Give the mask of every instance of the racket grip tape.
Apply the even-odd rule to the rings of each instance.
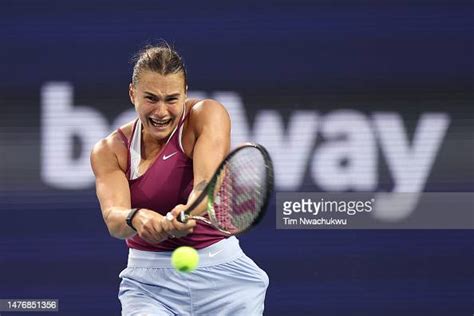
[[[177,216],[176,220],[182,223],[184,223],[186,222],[188,217],[185,213],[186,212],[182,212]],[[171,212],[168,212],[165,217],[167,221],[172,221],[174,218]]]
[[[177,218],[178,221],[182,223],[185,223],[187,220],[187,214],[186,216],[185,212],[181,212]]]

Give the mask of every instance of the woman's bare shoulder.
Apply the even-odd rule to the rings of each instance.
[[[117,162],[121,169],[125,170],[127,166],[127,161],[128,149],[127,144],[117,129],[115,130],[105,137],[97,142],[94,147],[91,154],[91,162],[98,161],[107,161],[110,163]],[[120,129],[127,139],[128,142],[132,136],[133,126],[135,121],[132,121],[121,126]]]

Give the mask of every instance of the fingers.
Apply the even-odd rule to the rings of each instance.
[[[180,222],[175,218],[174,217],[172,212],[168,212],[166,216],[165,217],[168,223],[173,227],[172,229],[168,231],[168,234],[174,238],[178,238],[183,237],[190,233],[192,233],[194,228],[196,224],[194,220],[187,221],[186,223],[182,223]]]
[[[159,243],[168,238],[167,231],[174,229],[174,226],[170,223],[161,215],[153,211],[142,209],[144,210],[139,213],[140,217],[139,226],[138,224],[137,228],[138,235],[144,240],[150,243]]]
[[[174,218],[178,218],[180,215],[180,213],[184,212],[186,210],[186,206],[181,204],[179,205],[178,205],[170,212]]]
[[[180,230],[185,231],[189,230],[192,232],[193,229],[196,225],[196,221],[191,219],[186,221],[185,223],[182,223],[175,219],[171,222],[176,230]]]
[[[150,243],[159,243],[167,239],[168,238],[168,234],[164,231],[163,231],[158,227],[148,228],[150,227],[144,227],[142,231],[139,232],[139,236],[144,240]]]
[[[172,214],[174,213],[168,212],[165,217],[168,221],[171,221],[176,217]]]
[[[168,232],[175,229],[175,228],[172,222],[173,222],[174,219],[171,213],[167,213],[166,216],[161,219],[160,224],[163,231]]]
[[[170,238],[178,238],[183,237],[193,232],[193,230],[196,225],[196,220],[189,220],[185,223],[180,222],[175,218],[180,214],[181,210],[185,209],[184,205],[179,205],[164,216],[152,211],[148,212],[143,212],[140,225],[137,229],[138,231],[138,235],[144,240],[150,243],[158,243]]]
[[[193,220],[187,221],[186,223],[182,223],[175,218],[172,218],[171,213],[168,213],[166,217],[166,223],[163,223],[163,229],[171,236],[178,237],[182,237],[188,234],[193,232],[193,230],[196,225],[195,221]]]
[[[188,208],[184,205],[180,204],[181,205],[177,205],[174,209],[167,213],[166,217],[168,221],[172,223],[174,227],[174,229],[179,230],[185,231],[191,229],[196,226],[196,224],[194,220],[189,220],[184,223],[182,223],[178,220],[177,220],[182,212],[183,212]]]
[[[194,220],[189,222],[185,224],[181,223],[174,218],[172,216],[169,212],[166,216],[162,216],[159,220],[153,222],[153,231],[155,231],[155,237],[153,238],[156,242],[160,242],[168,238],[172,239],[173,238],[180,238],[185,236],[193,232],[193,228],[196,224]]]

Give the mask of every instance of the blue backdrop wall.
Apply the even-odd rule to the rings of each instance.
[[[228,108],[233,121],[233,144],[253,139],[267,146],[275,160],[277,191],[305,191],[472,192],[474,187],[473,42],[474,29],[472,1],[241,1],[238,5],[219,1],[182,2],[138,1],[84,1],[2,1],[0,16],[0,76],[0,216],[0,298],[59,298],[61,315],[119,315],[118,274],[126,265],[127,249],[123,242],[109,237],[97,203],[88,157],[92,144],[133,115],[127,91],[131,73],[130,57],[144,45],[164,38],[182,52],[188,69],[190,95],[216,98]],[[271,277],[265,308],[268,315],[472,315],[474,299],[473,230],[275,230],[275,205],[273,201],[262,224],[241,238],[242,247]],[[356,148],[341,154],[350,163],[327,159],[330,148]],[[408,176],[402,172],[403,164],[414,167]],[[333,168],[318,168],[321,160]],[[331,127],[340,132],[336,138],[330,133]],[[336,125],[341,119],[349,124]]]

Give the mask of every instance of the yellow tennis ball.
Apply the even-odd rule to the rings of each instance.
[[[171,259],[172,264],[175,269],[181,272],[190,272],[194,270],[198,266],[199,260],[199,256],[197,252],[194,248],[187,246],[181,246],[173,251]]]

